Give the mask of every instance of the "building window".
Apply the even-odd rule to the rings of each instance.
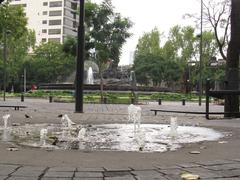
[[[49,13],[47,11],[43,11],[42,13],[43,15],[47,15]]]
[[[49,25],[61,25],[61,20],[49,20]]]
[[[47,24],[47,20],[43,20],[42,23],[43,24]]]
[[[43,6],[48,6],[48,2],[43,2]]]
[[[47,29],[42,29],[42,33],[47,33]]]
[[[52,35],[61,34],[61,29],[49,29],[48,32],[49,35]]]
[[[54,1],[50,2],[49,6],[52,7],[62,7],[62,1]]]
[[[48,40],[46,38],[42,38],[42,42],[46,42]]]
[[[71,7],[73,10],[77,10],[77,3],[71,3]]]
[[[59,38],[49,38],[48,41],[55,42],[60,42],[62,40]]]
[[[62,11],[60,10],[56,11],[49,11],[49,16],[62,16]]]

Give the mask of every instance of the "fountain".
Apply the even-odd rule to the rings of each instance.
[[[173,139],[177,138],[177,130],[178,128],[177,117],[171,117],[170,122],[170,135]]]
[[[4,123],[3,128],[2,141],[7,141],[5,142],[10,141],[11,141],[12,137],[11,139],[11,129],[9,123],[10,114],[7,114],[3,116],[3,125]]]
[[[87,72],[87,84],[94,84],[94,79],[92,66],[91,68],[90,66]]]
[[[8,120],[10,116],[10,114],[7,114],[3,116],[4,128],[7,129],[8,127]]]
[[[44,128],[45,129],[41,129],[40,132],[40,146],[46,146],[46,142],[47,138],[48,130]]]
[[[133,122],[134,126],[134,132],[136,132],[136,130],[140,130],[141,118],[141,108],[140,106],[136,106],[132,104],[128,107],[128,119],[129,117],[128,121],[131,122]]]
[[[67,114],[64,114],[61,119],[61,122],[63,127],[71,129],[73,125],[76,125],[76,123],[75,123],[69,118]]]
[[[75,149],[91,151],[132,151],[155,152],[175,151],[184,144],[189,143],[194,143],[204,141],[215,141],[222,137],[222,134],[212,129],[199,127],[185,126],[178,126],[177,119],[176,117],[171,117],[170,127],[169,124],[141,124],[141,107],[133,105],[128,106],[129,120],[133,124],[105,124],[79,125],[73,122],[66,114],[61,117],[61,124],[29,124],[21,126],[15,126],[11,127],[11,131],[7,131],[7,120],[10,116],[4,116],[5,123],[3,128],[0,127],[0,135],[1,135],[6,137],[1,140],[9,142],[10,141],[19,145],[42,148],[63,149]],[[39,140],[39,131],[40,133],[40,143]],[[10,132],[6,136],[6,132]]]

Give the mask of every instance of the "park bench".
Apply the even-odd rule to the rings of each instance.
[[[214,97],[220,99],[224,99],[226,96],[237,95],[239,96],[240,94],[240,90],[211,90],[210,87],[210,80],[208,79],[206,83],[206,119],[209,119],[209,114],[212,114],[212,112],[209,112],[209,107],[210,97]],[[230,114],[238,115],[239,117],[240,113],[238,112],[219,112],[219,114],[227,115]]]
[[[210,80],[207,80],[206,87],[206,108],[205,112],[193,111],[182,111],[170,110],[154,109],[150,109],[150,111],[153,111],[156,116],[157,114],[157,112],[163,112],[174,113],[191,114],[201,114],[205,115],[206,119],[209,119],[209,115],[228,115],[232,114],[240,116],[240,113],[238,112],[209,112],[209,107],[210,97],[214,97],[216,98],[223,99],[227,96],[234,95],[240,95],[240,90],[210,90]]]
[[[18,105],[0,105],[0,108],[14,108],[14,110],[19,110],[21,108],[26,108],[26,106]]]
[[[174,113],[189,114],[205,114],[203,115],[207,114],[205,112],[201,112],[195,111],[196,112],[190,111],[183,111],[169,110],[155,109],[150,109],[150,111],[153,111],[156,117],[157,113],[157,112],[161,112]]]

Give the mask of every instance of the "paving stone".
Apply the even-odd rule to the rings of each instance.
[[[224,170],[229,170],[240,169],[240,164],[222,164],[224,165],[220,165],[208,166],[202,166],[205,168],[211,170],[219,171]]]
[[[158,168],[154,166],[146,166],[142,165],[144,166],[140,166],[128,167],[132,170],[139,171],[148,170],[152,170]]]
[[[177,166],[184,168],[191,168],[196,167],[200,167],[200,165],[199,164],[191,163],[188,163],[184,164],[178,164]]]
[[[39,178],[38,177],[34,177],[24,176],[26,177],[22,176],[12,176],[7,179],[8,180],[38,180]]]
[[[240,159],[238,158],[234,159],[232,159],[230,160],[235,161],[240,162]]]
[[[167,178],[165,179],[172,180],[182,180],[181,176],[177,175],[167,175],[163,177]]]
[[[86,167],[88,168],[84,167],[79,167],[78,166],[77,171],[82,172],[86,171],[89,172],[103,172],[104,170],[105,169],[101,167],[97,168],[99,167]]]
[[[200,179],[211,180],[239,180],[239,176],[238,178],[215,178],[211,179],[207,178],[208,179],[202,178]]]
[[[0,180],[5,180],[7,177],[8,176],[0,176]]]
[[[176,165],[177,166],[167,166],[159,165],[161,166],[156,166],[156,168],[161,169],[176,169],[180,167]]]
[[[149,170],[145,171],[132,171],[131,173],[136,176],[137,179],[141,180],[148,179],[146,180],[155,179],[164,179],[163,176],[163,174],[157,171],[153,170]]]
[[[185,172],[189,172],[188,171],[181,169],[168,169],[164,170],[162,169],[157,171],[159,171],[159,172],[165,175],[179,175]]]
[[[191,173],[196,174],[200,176],[200,178],[222,178],[223,176],[216,171],[213,171],[199,167],[195,168],[186,168],[187,171]]]
[[[105,167],[103,168],[107,171],[128,171],[133,170],[131,168],[127,167]]]
[[[48,171],[62,172],[72,172],[76,171],[76,168],[72,167],[51,167],[51,169],[50,167]]]
[[[204,161],[196,162],[196,164],[204,165],[205,166],[218,165],[225,164],[229,164],[233,163],[233,161],[227,160],[216,160],[212,161]]]
[[[103,173],[104,175],[104,177],[118,177],[131,175],[131,172],[129,171],[107,171]]]
[[[72,178],[41,178],[41,180],[72,180]]]
[[[73,178],[73,180],[103,180],[103,178]]]
[[[167,180],[167,178],[163,176],[136,176],[135,178],[138,180]],[[172,178],[171,180],[173,180]]]
[[[9,165],[0,165],[0,175],[2,176],[7,175],[13,173],[16,169],[20,167],[21,166]]]
[[[72,178],[74,174],[74,172],[60,172],[52,171],[48,171],[47,173],[46,171],[46,175],[45,173],[43,177],[45,178],[47,177],[50,178],[48,177],[59,178]]]
[[[43,174],[43,171],[34,171],[22,170],[18,170],[11,174],[13,176],[17,176],[32,177],[38,177]]]
[[[106,177],[103,179],[108,180],[134,180],[136,179],[132,176],[128,175],[129,176],[119,177]]]
[[[81,178],[79,177],[84,178],[102,178],[103,177],[103,173],[99,172],[76,172],[75,175],[75,177],[78,177]]]
[[[20,168],[19,167],[18,171],[43,171],[47,169],[47,167],[35,166],[24,166]]]
[[[231,177],[239,177],[240,180],[240,169],[235,169],[237,170],[225,170],[217,172],[221,175],[222,175],[222,177],[230,178]]]

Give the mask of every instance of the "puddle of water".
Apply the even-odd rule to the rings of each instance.
[[[184,126],[178,126],[177,131],[177,135],[173,137],[171,134],[171,129],[169,125],[153,124],[141,124],[141,128],[137,131],[134,132],[134,124],[112,124],[76,126],[71,128],[64,128],[59,124],[38,124],[34,125],[29,125],[14,127],[12,127],[6,138],[6,132],[4,135],[4,128],[0,129],[0,137],[5,141],[10,140],[15,143],[20,145],[32,147],[60,149],[76,149],[86,151],[133,151],[156,152],[174,151],[183,146],[181,144],[194,143],[202,141],[215,141],[224,136],[221,133],[209,128]],[[40,137],[40,131],[43,129],[47,129],[47,135],[46,142],[43,144]]]

